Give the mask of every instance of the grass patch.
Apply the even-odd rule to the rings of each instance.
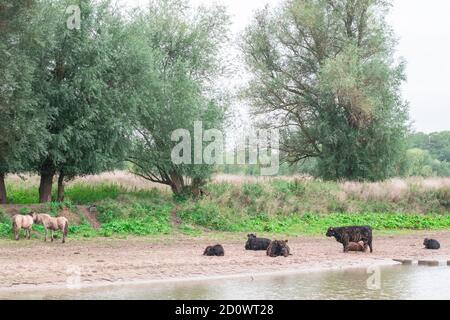
[[[402,183],[381,185],[351,183],[345,186],[332,182],[309,181],[276,179],[265,182],[237,184],[227,183],[214,183],[206,186],[211,195],[202,199],[192,198],[179,199],[166,192],[158,190],[132,190],[113,184],[101,184],[93,186],[78,184],[68,186],[66,190],[66,201],[62,203],[50,203],[44,209],[54,216],[64,208],[76,213],[76,205],[97,204],[98,218],[102,225],[99,230],[92,229],[85,219],[81,218],[80,225],[70,225],[69,237],[80,238],[124,236],[144,236],[169,234],[175,231],[171,223],[173,209],[177,208],[177,216],[182,222],[176,227],[176,231],[189,236],[197,236],[208,230],[223,232],[252,232],[297,235],[323,235],[329,226],[370,225],[377,231],[420,230],[433,230],[450,229],[450,189],[446,187],[434,189],[427,189],[416,184],[406,185]],[[21,185],[8,185],[9,201],[23,205],[34,204],[37,197],[37,190]],[[9,217],[0,209],[0,237],[11,237],[12,232]],[[25,214],[29,211],[25,207],[20,209],[20,213]],[[390,193],[384,189],[391,188]],[[35,229],[41,232],[40,226]]]
[[[34,187],[26,187],[22,185],[18,185],[7,183],[6,188],[7,186],[7,195],[9,204],[10,203],[27,205],[25,204],[34,204],[39,200],[38,188]]]
[[[65,198],[69,200],[74,203],[82,205],[88,204],[92,204],[102,200],[109,199],[113,200],[118,198],[120,194],[123,194],[127,192],[125,189],[117,185],[105,184],[90,186],[82,184],[75,184],[68,187],[65,191]],[[53,198],[56,198],[56,195],[53,195]]]
[[[282,216],[274,216],[270,217],[262,215],[233,220],[225,215],[214,216],[210,215],[189,215],[185,212],[177,215],[182,219],[183,223],[179,226],[178,231],[188,236],[201,236],[205,229],[220,232],[253,232],[273,234],[284,234],[293,236],[306,235],[324,235],[327,229],[332,226],[371,225],[376,231],[407,231],[430,230],[443,230],[450,229],[450,215],[422,215],[388,214],[369,213],[363,214],[345,214],[339,213],[322,216],[313,214]],[[103,224],[100,229],[95,230],[85,222],[79,225],[70,225],[69,230],[69,238],[86,238],[124,236],[139,236],[166,235],[172,233],[173,229],[170,223],[170,211],[160,211],[158,212],[151,212],[144,216],[140,217],[119,218]],[[12,238],[12,228],[10,222],[2,221],[0,225],[0,238]],[[44,235],[43,227],[35,225],[32,230]]]

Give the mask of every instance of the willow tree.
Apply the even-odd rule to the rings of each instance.
[[[202,122],[203,130],[212,129],[221,129],[225,108],[223,97],[215,88],[214,81],[221,71],[220,49],[227,40],[227,31],[228,19],[223,7],[215,6],[208,8],[192,8],[184,1],[171,0],[152,2],[147,13],[137,15],[134,20],[136,60],[142,64],[141,71],[137,75],[139,81],[134,86],[136,106],[133,119],[134,138],[132,151],[128,158],[133,165],[133,172],[148,180],[170,186],[175,194],[190,192],[196,193],[212,172],[213,166],[203,162],[194,165],[193,150],[184,150],[193,163],[175,163],[172,158],[172,150],[179,141],[172,141],[172,132],[183,128],[189,135],[188,139],[194,139],[194,122]],[[189,140],[193,147],[194,142]]]
[[[319,176],[327,179],[346,179],[373,180],[383,179],[395,173],[399,160],[404,153],[408,114],[407,107],[400,94],[400,86],[404,78],[404,64],[394,59],[395,40],[391,29],[384,21],[389,8],[389,1],[381,0],[292,0],[284,2],[277,10],[271,10],[267,7],[257,13],[253,23],[246,29],[242,47],[252,78],[245,93],[252,105],[254,113],[260,117],[265,125],[280,128],[282,139],[280,148],[289,163],[296,163],[309,158],[317,158]]]
[[[45,125],[46,116],[41,116],[38,104],[38,97],[34,96],[32,90],[32,81],[36,63],[35,54],[40,47],[40,42],[43,38],[42,32],[34,27],[35,17],[39,13],[39,8],[32,0],[0,0],[0,142],[0,203],[6,203],[7,197],[4,179],[6,174],[26,170],[30,160],[38,158],[42,154],[45,140],[43,129]]]
[[[40,106],[49,119],[46,126],[48,140],[44,155],[34,162],[33,169],[40,174],[41,180],[39,191],[40,202],[50,202],[54,177],[59,173],[58,200],[63,200],[63,179],[69,179],[78,175],[91,174],[113,168],[121,158],[126,148],[128,139],[126,78],[131,76],[127,64],[129,50],[123,42],[125,29],[123,20],[118,10],[107,1],[79,1],[80,19],[78,25],[72,24],[72,12],[67,10],[74,2],[69,0],[42,0],[45,11],[47,34],[46,45],[39,53],[39,60],[33,80],[33,93],[40,98]]]

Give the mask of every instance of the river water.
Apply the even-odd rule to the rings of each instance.
[[[123,285],[117,285],[76,289],[60,289],[14,292],[0,292],[0,299],[169,299],[202,299],[213,300],[217,299],[232,300],[297,299],[301,300],[320,299],[355,299],[359,300],[372,299],[450,299],[450,267],[445,266],[435,267],[413,266],[391,266],[375,270],[359,269],[351,269],[343,271],[332,271],[270,276],[250,277],[231,279],[222,279],[182,282]]]

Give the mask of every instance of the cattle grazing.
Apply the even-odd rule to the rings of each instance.
[[[259,238],[254,234],[249,234],[247,235],[248,239],[245,245],[245,249],[247,250],[260,251],[266,251],[269,246],[272,240],[264,238]]]
[[[225,256],[224,249],[222,246],[223,245],[216,245],[214,246],[208,246],[204,251],[203,255],[206,256]]]
[[[288,240],[283,241],[275,240],[269,244],[269,246],[266,252],[267,256],[273,257],[277,257],[282,256],[287,257],[291,255],[289,246],[287,245],[288,241]]]
[[[348,245],[348,251],[351,252],[366,252],[367,250],[367,245],[365,245],[363,241],[361,241],[357,243],[353,242],[350,242]]]
[[[440,249],[440,244],[437,240],[431,239],[425,239],[423,245],[424,245],[426,249],[432,250],[436,250]]]
[[[43,214],[31,213],[32,216],[35,223],[43,225],[45,230],[45,241],[47,241],[48,232],[50,229],[51,235],[51,241],[54,242],[53,232],[56,231],[61,230],[63,234],[62,243],[64,243],[68,233],[68,220],[64,217],[60,217],[54,218],[47,214]]]
[[[359,227],[349,227],[333,228],[329,228],[326,234],[327,237],[335,237],[336,241],[342,244],[344,248],[344,252],[348,252],[348,246],[351,241],[357,243],[363,240],[364,246],[368,245],[371,253],[373,252],[372,241],[373,240],[372,235],[372,228],[368,226],[361,226]]]
[[[12,219],[12,226],[15,240],[19,240],[20,236],[20,230],[22,229],[26,230],[26,238],[29,239],[31,238],[31,232],[34,221],[32,216],[28,215],[14,215]]]

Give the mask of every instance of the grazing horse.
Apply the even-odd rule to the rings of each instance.
[[[25,228],[26,232],[26,238],[29,239],[31,238],[31,232],[34,221],[33,217],[29,215],[14,215],[12,219],[12,223],[14,234],[15,240],[19,240],[20,234],[20,230]]]
[[[32,213],[33,220],[36,224],[40,224],[44,226],[45,232],[45,241],[47,241],[48,229],[51,233],[51,241],[54,241],[53,235],[53,231],[61,230],[63,234],[62,243],[65,243],[65,239],[68,233],[68,220],[64,217],[58,217],[54,218],[47,214],[42,214]]]

